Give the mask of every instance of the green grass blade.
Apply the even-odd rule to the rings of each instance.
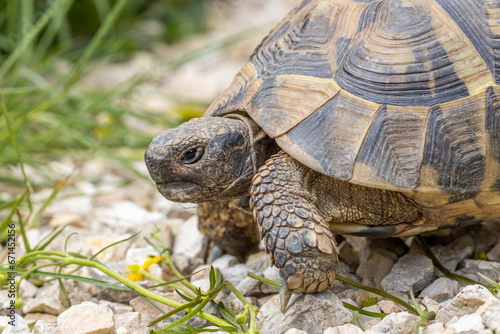
[[[497,289],[492,293],[497,294],[498,294],[498,289],[500,289],[500,284],[498,283],[497,283],[484,275],[480,273],[477,274],[480,276],[490,284]]]
[[[57,14],[63,7],[67,5],[68,0],[59,0],[57,1],[53,1],[51,5],[30,29],[23,35],[24,37],[19,44],[5,61],[0,68],[0,82],[3,82],[4,76],[24,53],[32,44],[38,35],[47,24],[53,16]]]
[[[345,302],[342,302],[344,307],[345,307],[351,310],[359,312],[359,314],[362,314],[367,316],[379,318],[383,318],[389,314],[385,313],[382,313],[372,312],[364,310]]]
[[[127,238],[120,240],[109,245],[105,247],[100,250],[89,259],[92,260],[94,259],[100,254],[106,250],[114,246],[119,244],[130,240],[137,236],[137,235],[141,233],[141,231],[138,232]]]
[[[103,23],[99,28],[89,45],[85,50],[75,66],[73,70],[66,79],[65,87],[63,93],[66,94],[73,85],[79,78],[85,68],[91,57],[95,52],[101,44],[105,37],[108,33],[124,8],[127,4],[127,0],[118,0],[109,13]]]
[[[55,38],[61,30],[61,26],[62,26],[66,18],[67,13],[69,9],[73,3],[73,0],[69,0],[55,15],[53,19],[51,20],[36,47],[35,53],[41,55],[46,54],[51,44]]]
[[[18,197],[14,203],[13,202],[12,208],[9,214],[0,226],[0,232],[2,231],[6,231],[9,224],[11,223],[12,219],[13,216],[16,211],[17,208],[26,195],[26,190],[22,195]]]
[[[128,287],[121,285],[117,285],[104,281],[90,278],[76,275],[55,273],[51,272],[39,271],[35,271],[30,274],[38,277],[49,277],[67,279],[71,279],[91,284],[98,286],[115,290],[133,290]],[[16,268],[16,273],[22,275],[29,270],[22,268]],[[0,267],[0,272],[8,273],[12,271],[9,267]],[[53,265],[58,265],[57,263]]]
[[[29,181],[27,175],[25,171],[24,163],[22,157],[21,151],[18,144],[16,140],[15,134],[13,130],[12,123],[5,103],[5,99],[0,95],[1,103],[1,107],[10,140],[15,150],[17,157],[18,162],[20,166],[21,172],[23,176],[24,185],[26,189],[27,193],[27,198],[30,211],[32,207],[30,198],[29,193],[30,195],[30,190]]]
[[[67,226],[63,226],[59,228],[56,228],[49,233],[39,241],[37,245],[33,248],[33,250],[38,251],[44,250],[55,238],[61,234],[66,227]]]

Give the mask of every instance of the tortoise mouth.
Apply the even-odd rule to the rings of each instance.
[[[189,202],[196,203],[198,198],[202,187],[194,182],[184,181],[175,181],[173,182],[156,182],[157,189],[163,196],[169,200],[177,202]]]

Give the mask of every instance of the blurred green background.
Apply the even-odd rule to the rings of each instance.
[[[209,101],[179,104],[174,111],[178,113],[178,117],[169,118],[157,112],[130,106],[127,102],[135,88],[147,78],[137,76],[108,90],[88,90],[80,84],[86,73],[97,67],[129,59],[134,52],[150,50],[155,43],[173,44],[206,29],[205,14],[206,0],[0,0],[0,87],[1,101],[0,124],[0,211],[12,212],[16,201],[25,190],[40,187],[54,187],[56,183],[49,178],[40,180],[28,180],[25,171],[25,166],[45,166],[48,162],[64,158],[75,159],[97,155],[103,155],[117,160],[126,165],[132,160],[139,160],[151,139],[150,131],[139,131],[130,127],[134,122],[164,127],[174,126],[186,119],[202,114]],[[178,58],[171,66],[179,65]]]

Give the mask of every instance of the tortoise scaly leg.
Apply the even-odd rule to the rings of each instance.
[[[248,205],[248,197],[229,201],[213,202],[203,203],[198,206],[199,230],[211,240],[212,246],[217,246],[227,253],[236,256],[241,259],[245,259],[248,255],[258,251],[259,241],[259,233],[253,217],[250,213]]]
[[[308,177],[316,173],[298,163],[286,153],[280,152],[269,159],[259,170],[254,178],[251,193],[251,205],[254,211],[254,218],[258,223],[265,246],[271,257],[272,264],[276,265],[279,269],[280,277],[280,295],[282,310],[284,312],[291,294],[322,292],[333,284],[338,262],[336,243],[328,225],[322,217],[314,204],[315,200],[308,190]]]

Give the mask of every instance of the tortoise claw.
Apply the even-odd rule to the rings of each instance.
[[[280,282],[280,287],[279,292],[281,308],[281,312],[284,314],[286,312],[287,306],[292,294],[286,285],[286,283],[281,277]]]

